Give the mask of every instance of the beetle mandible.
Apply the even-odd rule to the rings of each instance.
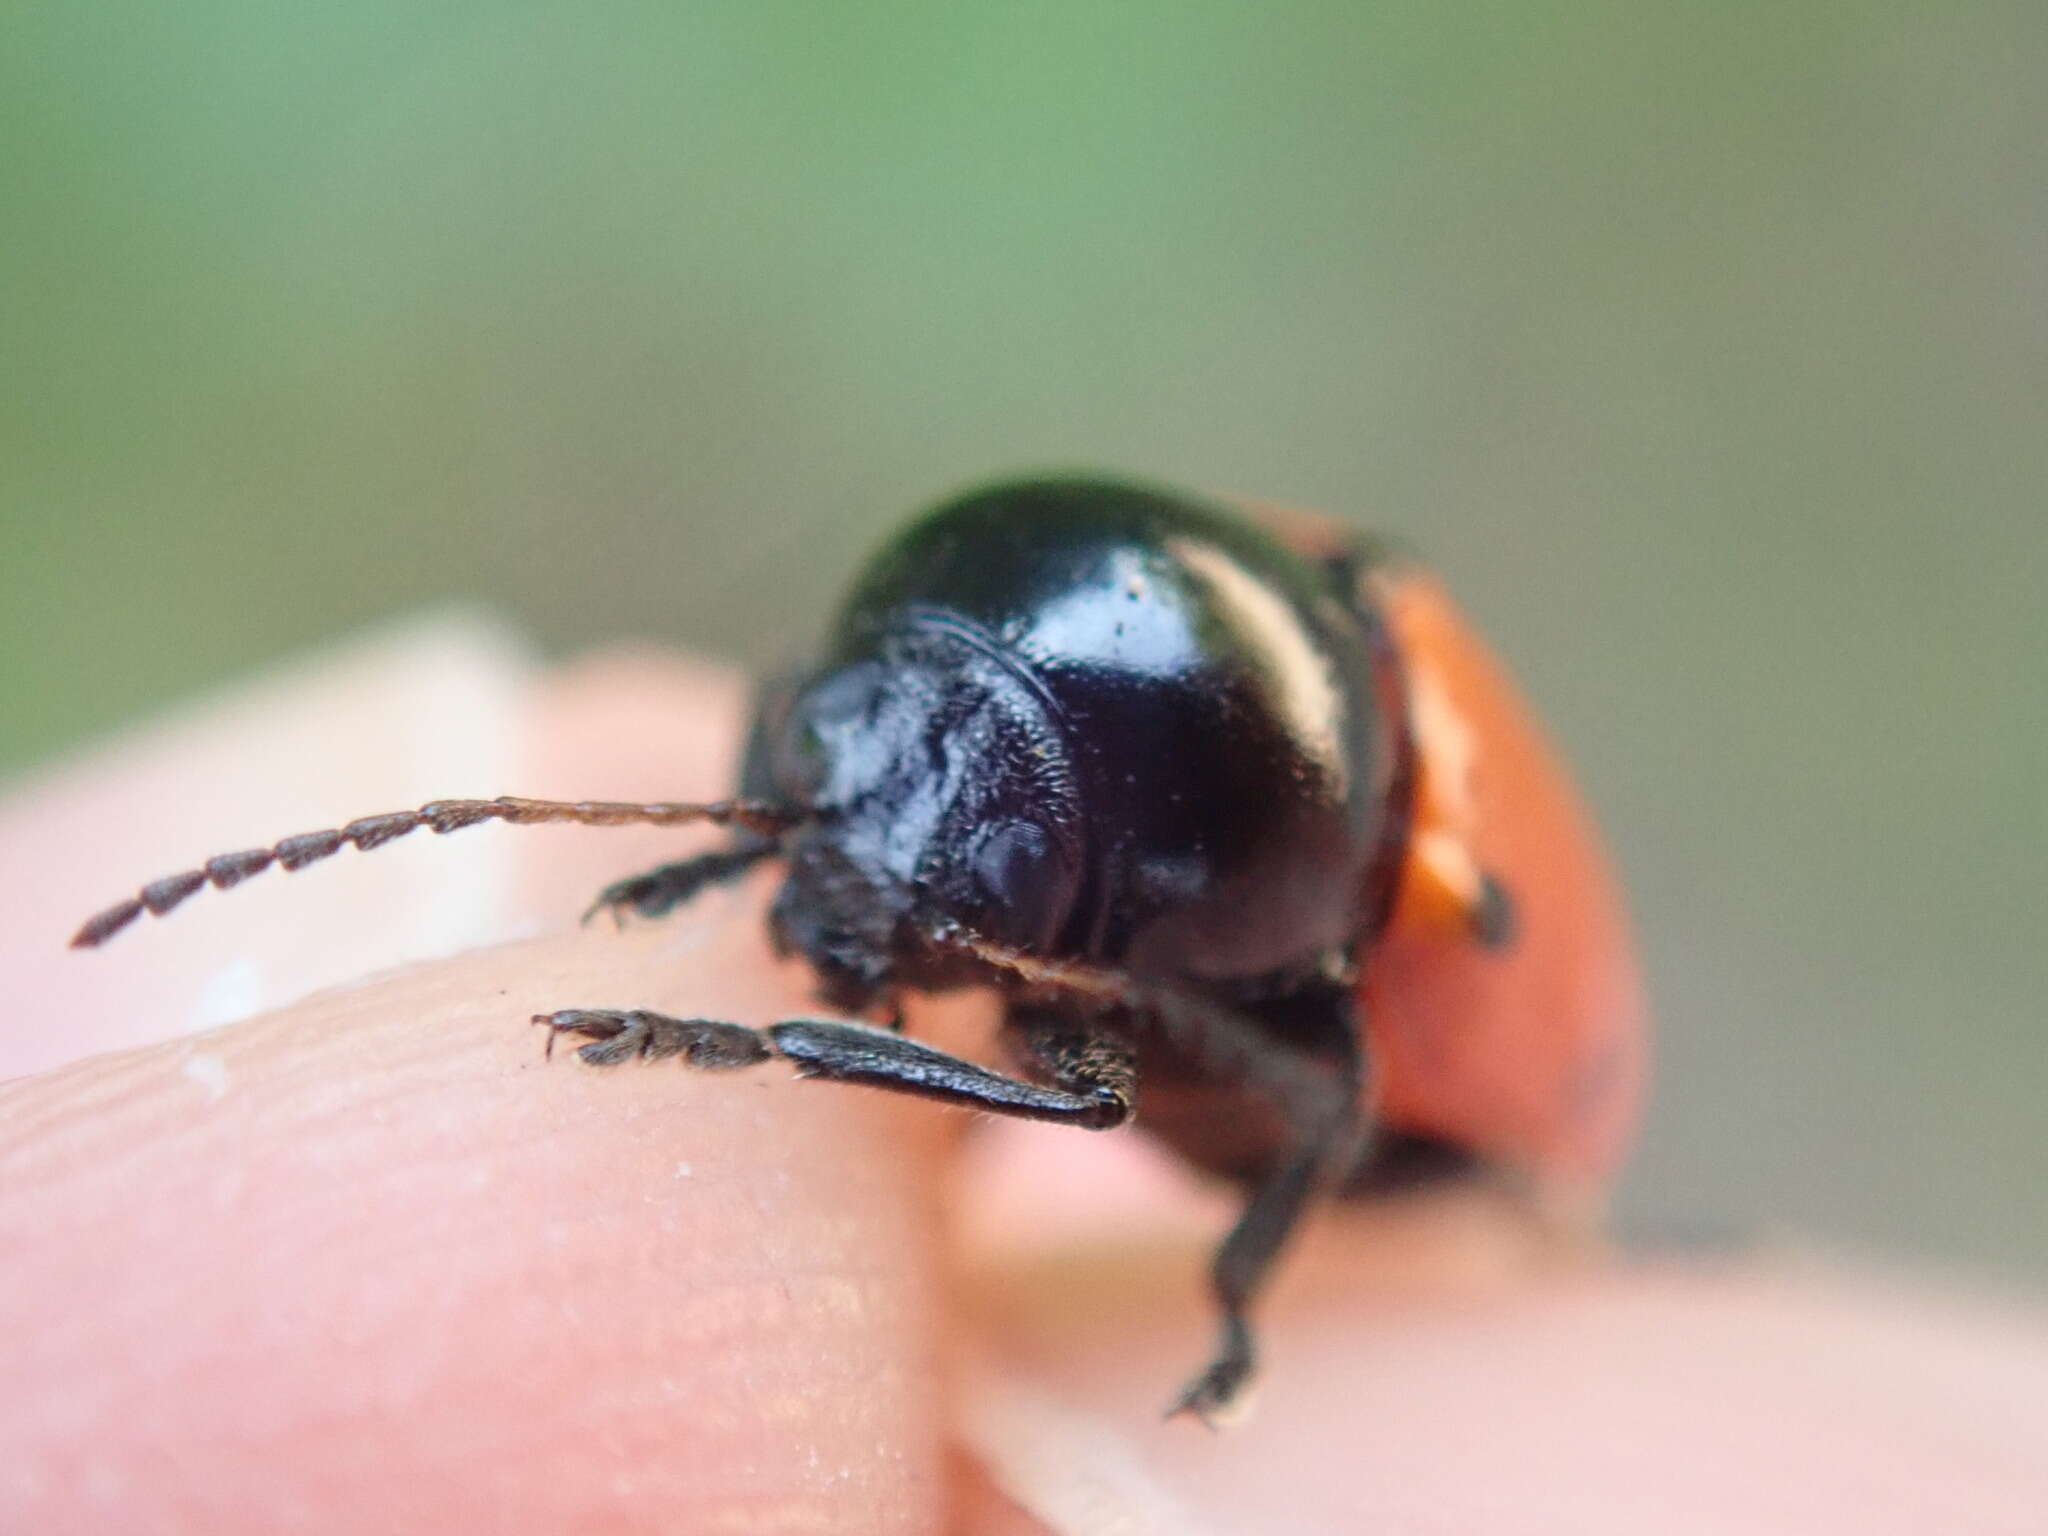
[[[1133,1118],[1190,1161],[1243,1187],[1246,1203],[1211,1264],[1221,1339],[1171,1409],[1217,1424],[1239,1404],[1255,1364],[1248,1309],[1275,1257],[1312,1199],[1494,1172],[1563,1196],[1596,1195],[1619,1161],[1636,1112],[1644,1059],[1642,1010],[1625,922],[1595,836],[1556,760],[1483,648],[1429,577],[1333,522],[1269,510],[1255,523],[1183,493],[1077,476],[997,483],[928,511],[879,552],[853,587],[815,667],[761,690],[735,799],[698,805],[450,799],[221,857],[154,883],[87,922],[72,943],[88,948],[196,893],[429,827],[441,833],[483,821],[727,826],[728,845],[613,884],[592,908],[653,918],[769,859],[786,870],[767,918],[775,945],[810,962],[822,1001],[842,1014],[895,1020],[902,995],[984,985],[1001,995],[1003,1041],[1021,1074],[1002,1074],[871,1023],[799,1017],[760,1027],[632,1009],[566,1008],[537,1018],[595,1066],[662,1057],[722,1070],[783,1058],[802,1075],[909,1093],[993,1113],[1107,1130]]]

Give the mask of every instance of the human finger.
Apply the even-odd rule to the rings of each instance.
[[[105,1057],[8,1085],[0,1099],[0,1250],[10,1254],[9,1390],[2,1401],[10,1529],[795,1529],[930,1530],[942,1495],[932,1116],[878,1095],[832,1093],[769,1070],[724,1080],[666,1065],[601,1072],[543,1056],[526,1016],[568,1004],[614,1002],[759,1018],[798,1004],[800,988],[770,963],[750,925],[730,923],[679,956],[664,933],[579,934],[439,962],[195,1038]]]
[[[1000,1487],[1030,1491],[1026,1505],[1064,1536],[1126,1530],[1271,1536],[1356,1530],[1879,1532],[2035,1530],[2048,1495],[2048,1315],[2019,1302],[1778,1256],[1654,1261],[1559,1249],[1483,1191],[1320,1214],[1283,1264],[1259,1316],[1263,1381],[1249,1422],[1214,1437],[1157,1418],[1166,1397],[1198,1361],[1214,1324],[1200,1286],[1204,1247],[1187,1235],[985,1255],[974,1292],[985,1353],[966,1398],[967,1437]]]

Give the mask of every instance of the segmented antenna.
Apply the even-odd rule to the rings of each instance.
[[[434,801],[412,810],[363,817],[336,829],[311,832],[284,839],[272,846],[221,855],[207,860],[203,866],[159,879],[88,920],[69,941],[72,948],[96,948],[146,912],[162,917],[208,884],[224,891],[276,864],[290,871],[332,856],[347,845],[366,852],[424,826],[441,835],[490,820],[525,825],[564,821],[593,826],[672,826],[701,822],[745,828],[769,836],[785,831],[803,819],[801,813],[760,801],[728,800],[703,803],[562,802],[505,796],[489,800],[455,799]]]

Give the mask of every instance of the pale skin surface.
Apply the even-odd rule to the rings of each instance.
[[[596,886],[696,843],[679,835],[484,829],[212,894],[90,956],[61,951],[76,918],[164,868],[81,830],[131,817],[188,858],[402,804],[331,758],[391,721],[386,691],[415,664],[401,651],[325,702],[335,750],[291,771],[334,802],[210,842],[217,826],[271,810],[250,786],[166,829],[196,798],[163,740],[45,778],[0,812],[0,959],[13,981],[0,1084],[0,1242],[8,1296],[0,1371],[0,1529],[50,1531],[1772,1531],[2035,1530],[2048,1500],[2048,1332],[2040,1310],[1769,1257],[1624,1261],[1557,1244],[1491,1196],[1318,1217],[1264,1308],[1267,1368],[1254,1421],[1221,1438],[1156,1416],[1211,1339],[1198,1274],[1226,1206],[1128,1136],[1039,1128],[958,1143],[968,1117],[866,1091],[796,1082],[778,1065],[720,1078],[666,1064],[601,1072],[543,1054],[527,1015],[563,1006],[642,1006],[759,1021],[810,1009],[801,968],[772,962],[759,935],[766,880],[624,935],[572,921]],[[490,782],[438,783],[425,792],[689,797],[718,791],[740,699],[728,677],[642,655],[593,662],[504,689],[521,727]],[[189,1000],[295,931],[383,964],[429,866],[477,857],[514,892],[494,921],[538,936],[400,970],[203,1034],[191,1033]],[[254,777],[281,707],[275,693],[229,701],[203,729]],[[965,1049],[983,1049],[973,1000],[921,1010],[911,1025]],[[407,873],[380,894],[338,871],[390,857]]]

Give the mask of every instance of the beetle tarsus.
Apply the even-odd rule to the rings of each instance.
[[[679,1055],[690,1066],[713,1070],[739,1068],[767,1060],[773,1052],[757,1031],[734,1023],[696,1018],[678,1018],[645,1010],[607,1010],[573,1009],[534,1016],[534,1022],[548,1027],[550,1052],[556,1035],[579,1035],[588,1041],[577,1053],[588,1065],[612,1067],[634,1059],[655,1060]]]
[[[1216,1359],[1187,1386],[1166,1413],[1166,1417],[1192,1416],[1213,1432],[1225,1429],[1241,1421],[1250,1405],[1249,1389],[1255,1370],[1255,1355],[1250,1330],[1242,1317],[1231,1313],[1224,1318],[1224,1337]]]
[[[609,911],[618,926],[623,927],[627,913],[646,919],[661,919],[709,887],[735,880],[777,850],[775,843],[765,841],[712,851],[662,866],[642,874],[617,881],[605,888],[583,915],[586,924],[600,912]]]

